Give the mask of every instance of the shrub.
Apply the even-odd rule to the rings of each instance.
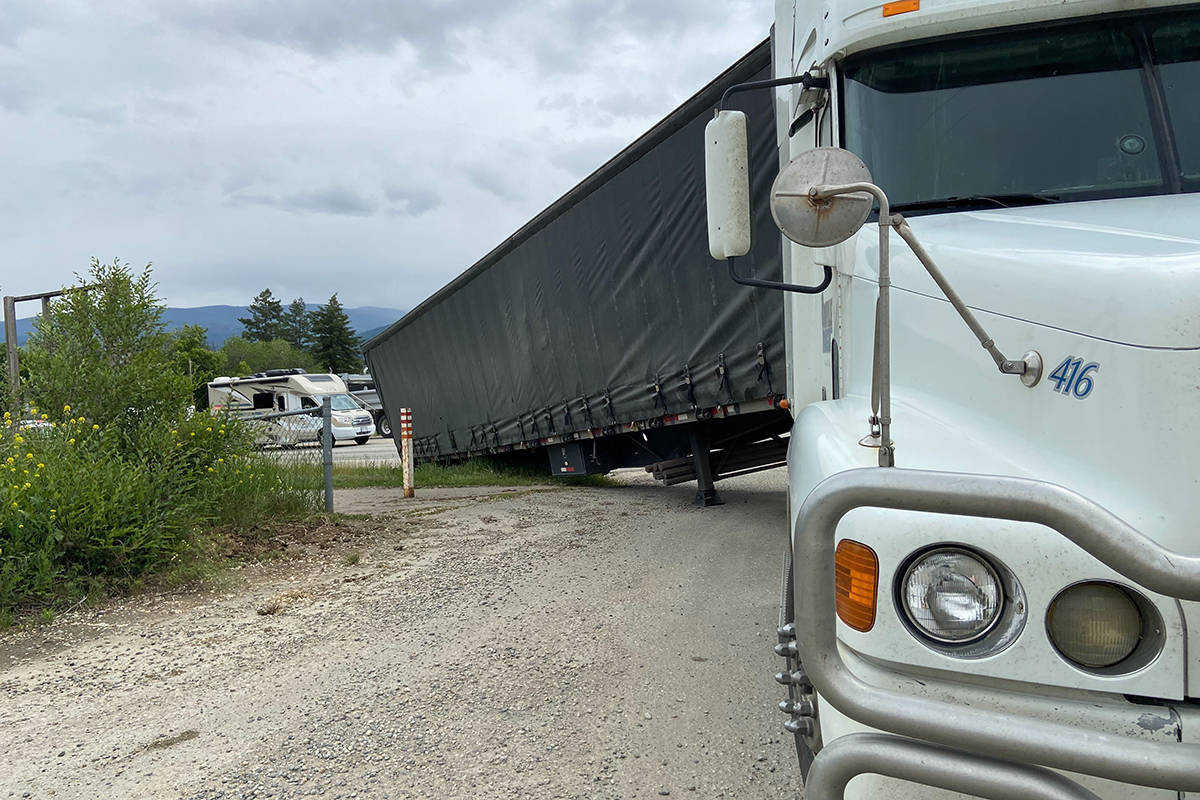
[[[54,410],[67,403],[103,426],[121,419],[132,409],[143,419],[169,418],[182,412],[191,401],[191,387],[185,373],[176,366],[173,339],[167,332],[162,317],[165,307],[155,296],[148,266],[136,277],[128,266],[117,261],[110,265],[93,259],[86,279],[79,277],[79,285],[52,303],[50,315],[39,317],[21,358],[29,376],[22,389],[23,397],[32,404]]]
[[[14,612],[22,607],[56,607],[105,590],[125,588],[145,574],[188,558],[201,533],[215,526],[312,513],[317,507],[319,480],[280,465],[272,457],[254,450],[252,433],[239,419],[201,414],[144,424],[131,435],[116,424],[104,427],[64,405],[62,423],[47,421],[40,428],[22,427],[7,415],[0,429],[0,626],[10,621]]]

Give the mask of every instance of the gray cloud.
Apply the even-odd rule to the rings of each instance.
[[[385,196],[392,205],[390,212],[398,214],[416,216],[442,206],[442,200],[437,193],[430,189],[422,187],[400,187],[392,186],[385,189]]]
[[[161,293],[172,306],[246,302],[266,284],[284,296],[327,297],[335,292],[349,305],[414,306],[585,177],[760,40],[769,26],[770,4],[759,0],[354,0],[339,4],[321,0],[176,0],[171,3],[131,0],[110,4],[0,0],[0,144],[6,156],[0,167],[0,237],[12,262],[43,265],[37,274],[5,279],[17,294],[70,282],[92,255],[124,254],[132,263],[153,262]],[[355,280],[327,266],[332,263],[355,263]]]
[[[183,28],[207,30],[218,36],[234,36],[301,51],[324,59],[355,50],[387,55],[402,44],[413,47],[423,65],[444,67],[455,63],[459,52],[457,34],[465,30],[478,29],[505,11],[505,4],[486,0],[353,0],[335,3],[324,0],[258,0],[252,3],[230,0],[215,3],[205,0],[172,7],[161,12]]]
[[[239,191],[229,195],[226,204],[236,207],[254,205],[271,207],[294,213],[307,214],[314,213],[366,217],[375,214],[379,204],[346,187],[333,186],[317,190],[287,194],[282,196],[258,192]]]
[[[487,164],[472,164],[463,167],[463,172],[473,186],[491,194],[502,200],[522,200],[523,196],[516,185],[505,177],[495,168]]]
[[[59,112],[65,116],[82,120],[89,123],[108,125],[116,125],[124,122],[125,112],[125,106],[117,104],[105,104],[94,103],[78,105],[63,105],[58,108]]]

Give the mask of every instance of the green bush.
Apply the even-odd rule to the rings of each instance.
[[[116,423],[103,427],[63,406],[63,422],[52,422],[44,411],[42,427],[20,426],[7,413],[0,429],[0,617],[0,626],[10,623],[16,611],[35,607],[54,608],[109,590],[125,588],[148,573],[188,559],[205,531],[221,525],[240,525],[267,517],[292,517],[317,511],[320,479],[284,466],[254,448],[252,431],[238,419],[204,414],[139,424],[131,431]]]
[[[163,320],[164,304],[155,296],[149,265],[136,277],[128,265],[115,261],[110,266],[93,259],[86,280],[81,275],[78,285],[52,303],[50,314],[38,318],[21,360],[29,375],[22,385],[22,398],[50,410],[68,402],[103,426],[127,417],[131,409],[142,419],[169,419],[191,404],[191,386],[186,373],[176,366],[174,341]]]

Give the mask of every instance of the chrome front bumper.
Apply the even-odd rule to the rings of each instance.
[[[793,575],[796,647],[808,682],[815,687],[822,701],[854,721],[886,733],[846,736],[817,753],[806,786],[806,800],[842,798],[846,783],[857,774],[875,773],[984,797],[1093,798],[1097,796],[1050,769],[1072,772],[1137,785],[1179,791],[1200,791],[1200,745],[1149,741],[999,710],[916,695],[868,683],[849,668],[838,649],[834,592],[835,529],[840,518],[856,507],[875,507],[1035,522],[1055,530],[1127,578],[1153,592],[1187,600],[1200,599],[1200,558],[1170,553],[1092,501],[1059,486],[1017,478],[882,468],[845,471],[828,478],[811,491],[798,514],[793,541],[796,554]]]

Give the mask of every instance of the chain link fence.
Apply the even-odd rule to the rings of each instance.
[[[333,512],[332,453],[332,420],[330,400],[325,397],[319,410],[306,410],[278,412],[254,412],[242,416],[255,432],[255,443],[283,467],[295,487],[319,492],[323,495],[325,512]]]

